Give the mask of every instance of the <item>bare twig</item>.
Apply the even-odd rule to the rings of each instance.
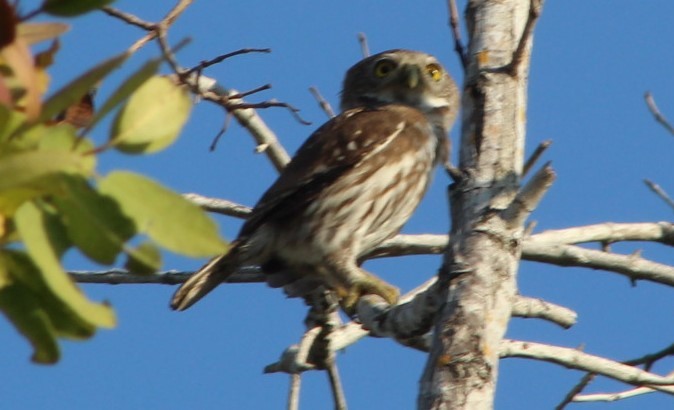
[[[531,155],[527,160],[523,167],[522,174],[523,177],[527,175],[528,173],[542,155],[549,147],[552,143],[552,140],[547,140],[540,143]]]
[[[641,395],[655,392],[655,389],[648,387],[640,387],[632,389],[613,393],[601,393],[577,395],[573,398],[573,402],[611,402],[634,397]],[[658,390],[672,394],[674,394],[674,387],[661,386]],[[670,377],[674,376],[674,372],[667,375]]]
[[[120,19],[128,24],[133,25],[147,31],[151,31],[155,29],[155,23],[145,21],[132,14],[128,13],[122,11],[112,7],[107,6],[102,8],[101,7],[101,11],[113,17]]]
[[[674,209],[674,200],[657,184],[651,181],[652,180],[645,179],[644,182],[648,187],[666,203],[673,209]]]
[[[346,400],[343,389],[336,362],[333,360],[328,363],[326,367],[326,371],[328,375],[331,388],[332,392],[336,410],[346,410],[347,408]]]
[[[519,296],[514,300],[512,315],[516,317],[544,319],[561,326],[568,329],[576,323],[577,313],[565,307],[548,302],[542,299]]]
[[[194,193],[182,194],[187,199],[206,210],[212,212],[235,217],[240,218],[247,218],[253,210],[249,207],[226,200],[206,197]]]
[[[329,118],[334,118],[335,114],[330,104],[325,100],[316,87],[312,86],[312,87],[308,88],[318,103],[320,108],[324,111]]]
[[[516,76],[518,73],[523,60],[525,56],[525,52],[531,43],[531,39],[534,27],[541,13],[543,0],[530,0],[529,14],[517,47],[513,53],[511,61],[506,67],[508,73],[512,76]]]
[[[299,398],[301,383],[301,374],[295,373],[290,375],[291,382],[289,391],[288,400],[288,404],[287,406],[288,410],[299,410]]]
[[[642,387],[617,393],[579,395],[595,377],[596,375],[592,373],[587,373],[579,382],[565,397],[563,401],[556,407],[556,410],[562,410],[567,405],[572,402],[591,401],[613,401],[653,392],[653,389],[646,387]],[[657,361],[669,356],[674,355],[674,343],[657,352],[648,354],[638,358],[622,362],[623,364],[635,366],[636,365],[644,365],[645,370],[650,371],[651,368]],[[669,373],[668,377],[674,376],[674,373]],[[670,392],[674,393],[674,387],[672,387]]]
[[[224,120],[223,125],[216,135],[213,139],[210,146],[209,147],[209,151],[212,152],[217,148],[217,145],[221,137],[225,134],[229,127],[230,122],[232,117],[231,113],[227,113]]]
[[[234,117],[241,126],[248,130],[258,144],[267,146],[265,153],[278,171],[282,170],[290,160],[290,157],[279,141],[274,132],[270,129],[253,108],[241,108],[235,109],[231,108],[225,103],[225,107]],[[208,96],[220,104],[222,97],[214,91],[210,91],[202,95]],[[243,104],[242,100],[226,100],[234,104]],[[239,94],[234,90],[230,90],[228,95],[234,95]]]
[[[586,373],[583,377],[567,394],[559,404],[555,408],[555,410],[562,410],[569,404],[573,402],[574,398],[583,391],[596,376],[596,374],[592,373]]]
[[[449,11],[449,25],[451,29],[454,40],[454,47],[455,51],[458,55],[464,71],[467,69],[468,63],[468,57],[464,46],[462,41],[459,24],[458,10],[456,4],[456,0],[448,0],[447,3]]]
[[[660,391],[672,390],[674,386],[674,377],[657,375],[619,362],[586,353],[576,349],[549,345],[541,343],[518,341],[504,339],[500,348],[500,357],[519,357],[545,361],[561,365],[568,368],[581,370],[605,376],[618,381],[637,386],[648,386]]]
[[[674,134],[674,127],[665,117],[660,111],[657,106],[651,92],[647,91],[644,96],[644,97],[649,110],[652,114],[657,122],[661,124],[664,128],[672,134]]]
[[[523,258],[535,261],[548,263],[560,266],[569,266],[584,267],[618,273],[624,275],[632,281],[641,280],[646,280],[674,287],[674,267],[641,258],[638,254],[628,255],[613,254],[597,250],[586,249],[578,246],[553,244],[539,244],[526,241],[523,246]]]
[[[358,34],[358,39],[361,49],[361,51],[363,58],[369,57],[370,56],[370,52],[366,35],[362,32],[361,32],[359,33]]]
[[[509,206],[503,212],[503,219],[511,226],[521,226],[527,218],[536,207],[555,179],[555,174],[549,164],[540,169],[517,194]]]
[[[230,95],[229,98],[234,99],[241,99],[243,98],[259,92],[271,89],[271,84],[266,84],[261,86],[260,86],[248,91],[242,92],[237,93],[239,94],[234,95]]]
[[[545,243],[554,244],[575,244],[592,242],[607,243],[612,243],[624,241],[643,241],[656,242],[670,246],[674,246],[674,224],[667,222],[647,223],[607,223],[588,225],[570,228],[544,231],[533,235],[527,239],[528,242],[541,244]]]
[[[283,102],[274,100],[270,100],[257,103],[241,103],[231,104],[226,107],[232,111],[237,110],[254,108],[253,109],[277,107],[286,108],[293,116],[297,121],[304,125],[311,125],[311,122],[304,120],[299,114],[300,110],[288,103]]]
[[[200,72],[206,68],[219,63],[225,60],[239,55],[251,53],[271,53],[271,48],[244,48],[218,56],[209,60],[203,61],[196,66],[188,70],[183,74],[189,75],[195,72]]]
[[[114,269],[100,272],[92,271],[71,271],[67,273],[78,283],[97,284],[155,284],[174,285],[183,283],[193,272],[176,271],[174,270],[161,272],[151,275],[145,275],[133,274],[121,269]],[[258,267],[242,267],[227,279],[227,283],[258,283],[265,282],[265,278]]]

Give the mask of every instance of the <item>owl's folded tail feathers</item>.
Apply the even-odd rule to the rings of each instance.
[[[230,276],[234,272],[238,265],[236,261],[236,248],[232,248],[229,253],[217,257],[211,260],[198,271],[193,274],[186,282],[181,285],[172,298],[170,305],[172,309],[180,311],[186,310],[202,298]]]

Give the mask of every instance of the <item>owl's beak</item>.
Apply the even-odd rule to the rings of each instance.
[[[421,75],[420,71],[418,67],[413,65],[405,65],[401,70],[401,82],[405,85],[411,89],[416,88],[419,84],[421,79]]]

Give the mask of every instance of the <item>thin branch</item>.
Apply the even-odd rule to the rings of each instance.
[[[134,15],[120,10],[112,7],[107,6],[100,9],[102,11],[110,16],[114,17],[123,21],[128,24],[133,25],[142,29],[146,31],[153,31],[157,25],[154,23],[145,21]]]
[[[581,370],[605,376],[618,381],[637,386],[649,386],[660,391],[670,392],[674,386],[674,376],[663,377],[616,361],[582,352],[576,349],[549,345],[541,343],[510,340],[504,339],[500,347],[500,354],[502,358],[516,357],[540,360],[561,365],[567,368]]]
[[[226,132],[229,127],[229,125],[231,121],[232,116],[229,112],[225,115],[225,119],[221,128],[213,139],[210,146],[209,147],[209,151],[212,152],[217,148],[217,145],[220,139]]]
[[[645,100],[650,112],[651,112],[657,122],[661,124],[667,131],[674,135],[674,127],[660,111],[657,106],[651,92],[647,91],[644,96]]]
[[[576,401],[613,401],[631,397],[642,394],[653,392],[655,390],[645,387],[639,388],[617,393],[579,395],[586,388],[596,375],[592,373],[588,373],[578,383],[565,397],[563,401],[555,409],[560,410],[564,409],[566,405]],[[648,354],[641,357],[621,362],[624,364],[634,366],[643,364],[646,371],[650,371],[651,368],[657,361],[669,356],[674,355],[674,343],[657,352]],[[674,376],[674,373],[670,373],[668,376]]]
[[[503,212],[503,219],[512,227],[521,226],[527,218],[536,207],[553,182],[556,176],[549,164],[546,164],[542,169],[537,172],[517,194],[509,206]]]
[[[542,299],[522,296],[518,296],[514,301],[512,315],[516,317],[529,318],[535,318],[547,320],[564,328],[569,328],[576,323],[577,313],[565,307],[548,302]]]
[[[361,53],[364,59],[371,55],[370,52],[366,35],[362,32],[358,32],[358,39],[361,49]]]
[[[336,410],[346,410],[347,408],[346,400],[343,389],[339,373],[337,367],[336,362],[333,360],[328,363],[326,367],[326,371],[328,375],[331,388],[332,392]]]
[[[507,70],[511,76],[516,76],[518,73],[526,53],[527,48],[531,43],[531,39],[535,25],[541,13],[543,0],[530,0],[529,14],[517,47],[513,53],[511,61],[507,66]]]
[[[299,398],[301,383],[301,374],[297,373],[294,373],[289,376],[291,380],[288,398],[288,404],[287,406],[288,410],[299,410]]]
[[[628,277],[631,281],[646,280],[674,287],[674,267],[644,259],[637,255],[619,255],[570,245],[550,244],[539,244],[528,241],[523,244],[523,259],[563,266],[569,266],[584,267],[618,273]]]
[[[239,124],[249,131],[259,146],[263,145],[267,147],[264,152],[278,171],[281,171],[290,160],[290,157],[279,141],[274,132],[269,128],[256,111],[254,108],[241,108],[245,103],[241,100],[229,100],[229,96],[238,94],[235,90],[231,90],[225,97],[232,105],[239,105],[239,108],[231,108],[229,104],[225,104],[225,108],[232,114]],[[221,103],[223,97],[214,91],[210,91],[202,95],[209,97],[216,102]]]
[[[647,179],[644,180],[644,181],[646,185],[668,205],[673,209],[674,209],[674,200],[657,184]]]
[[[298,121],[306,123],[297,113],[297,109],[288,104],[275,101],[270,101],[257,104],[248,104],[240,99],[234,98],[238,93],[232,90],[225,90],[213,80],[199,75],[190,75],[199,72],[203,68],[221,61],[230,56],[258,50],[263,53],[267,49],[243,49],[217,57],[185,72],[176,61],[165,38],[167,29],[193,0],[181,0],[176,5],[159,23],[151,23],[144,21],[133,15],[108,7],[102,9],[110,15],[148,31],[147,35],[138,41],[129,50],[134,51],[151,40],[157,37],[163,54],[180,80],[192,87],[192,91],[202,98],[222,106],[230,113],[232,113],[239,123],[250,132],[258,144],[267,147],[264,151],[278,170],[283,169],[290,158],[278,141],[275,135],[266,125],[254,110],[254,108],[283,107],[289,110]]]
[[[244,54],[253,53],[271,53],[272,50],[269,48],[244,48],[218,56],[209,60],[202,61],[201,63],[196,66],[191,68],[184,73],[185,75],[189,75],[195,72],[200,72],[209,67],[213,65],[218,64],[223,61],[232,57]]]
[[[251,214],[252,210],[250,207],[232,202],[227,200],[207,197],[193,193],[182,194],[187,199],[193,203],[210,212],[246,219]]]
[[[531,155],[527,160],[523,167],[522,173],[522,177],[526,176],[531,169],[542,155],[550,146],[552,144],[552,140],[547,140],[540,143]]]
[[[172,270],[149,275],[137,274],[133,274],[121,269],[112,269],[105,271],[68,271],[69,275],[78,283],[93,284],[152,284],[175,285],[183,283],[194,272],[188,272]],[[227,283],[260,283],[265,282],[265,277],[258,267],[249,266],[240,268],[232,275],[228,278]]]
[[[449,25],[451,29],[454,40],[454,50],[458,55],[463,68],[465,73],[468,66],[468,58],[461,36],[459,24],[458,10],[456,4],[456,0],[448,0],[447,3],[449,11]]]
[[[613,393],[601,393],[578,395],[573,398],[573,402],[611,402],[634,397],[645,394],[652,393],[658,390],[664,392],[674,395],[674,387],[661,386],[657,390],[649,387],[639,387],[624,391]],[[674,376],[674,372],[667,375],[669,377]]]
[[[301,373],[303,371],[315,369],[315,365],[307,362],[307,359],[314,342],[321,332],[321,327],[315,327],[306,331],[298,345],[292,345],[283,352],[279,361],[266,366],[263,371],[266,374],[281,372],[291,374]]]
[[[290,112],[297,121],[304,125],[311,125],[311,122],[303,119],[299,114],[300,110],[288,103],[283,102],[272,99],[272,100],[265,101],[256,103],[244,103],[230,104],[226,107],[232,111],[236,110],[245,109],[255,108],[255,109],[276,107],[285,108]],[[232,96],[231,99],[236,99],[236,96]]]
[[[674,224],[667,222],[647,223],[607,223],[588,225],[570,228],[554,230],[549,230],[533,235],[525,241],[540,244],[546,243],[553,244],[575,244],[593,242],[608,243],[612,243],[624,241],[641,241],[656,242],[670,246],[674,246]]]
[[[574,398],[584,390],[592,381],[597,375],[593,373],[586,373],[583,377],[567,394],[559,404],[555,408],[555,410],[562,410],[569,404],[573,402]]]
[[[664,358],[670,356],[674,355],[674,344],[672,344],[657,352],[653,353],[647,354],[641,357],[623,362],[624,364],[633,365],[645,365],[646,370],[650,370],[650,369],[655,362]]]
[[[235,95],[232,95],[228,98],[237,99],[241,99],[259,92],[271,89],[271,84],[266,84],[261,86],[260,86],[253,89],[245,92],[241,92]]]
[[[329,118],[334,118],[335,114],[330,104],[325,100],[316,87],[312,86],[309,90],[318,103],[320,108],[324,111]]]

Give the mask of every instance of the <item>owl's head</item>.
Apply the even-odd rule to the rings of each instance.
[[[418,109],[426,115],[431,122],[447,130],[453,121],[459,106],[458,90],[452,78],[434,56],[422,52],[398,49],[386,51],[363,59],[348,70],[345,76],[340,107],[344,110],[360,107],[373,107],[389,104],[402,104]]]

